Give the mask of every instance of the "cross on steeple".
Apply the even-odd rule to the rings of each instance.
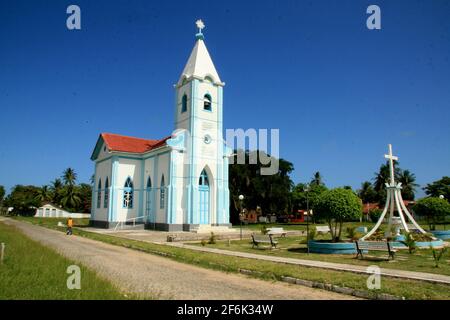
[[[205,26],[202,20],[200,19],[199,18],[196,22],[196,25],[199,30],[199,32],[197,33],[202,34],[202,30],[206,27]]]
[[[392,147],[391,143],[390,145],[389,143],[389,154],[383,156],[387,159],[389,159],[390,165],[390,182],[393,187],[395,184],[394,166],[394,162],[392,161],[398,161],[398,157],[397,156],[393,156]]]

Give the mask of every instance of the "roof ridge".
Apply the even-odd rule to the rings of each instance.
[[[103,135],[110,135],[120,137],[135,139],[139,140],[152,141],[159,141],[162,139],[154,139],[142,138],[126,135],[111,133],[104,132],[100,134]]]

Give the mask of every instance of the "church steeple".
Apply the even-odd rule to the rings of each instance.
[[[194,78],[201,80],[208,78],[210,78],[210,81],[217,85],[224,85],[221,81],[213,62],[211,58],[204,42],[204,36],[202,30],[205,26],[201,20],[197,20],[196,24],[200,31],[196,35],[197,41],[185,66],[177,84],[178,86],[182,85],[184,81],[188,81]]]

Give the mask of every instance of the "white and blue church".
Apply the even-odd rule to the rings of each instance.
[[[204,42],[203,25],[200,19],[197,23],[199,31],[196,35],[196,43],[175,87],[175,128],[170,136],[155,140],[138,138],[109,133],[101,133],[98,139],[91,157],[95,164],[95,177],[92,195],[91,225],[95,227],[112,228],[119,223],[128,223],[136,221],[145,224],[145,228],[167,231],[197,231],[231,226],[229,215],[228,160],[231,150],[226,146],[223,137],[223,83],[218,74]]]

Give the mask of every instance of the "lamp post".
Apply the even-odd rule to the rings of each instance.
[[[446,218],[444,215],[444,230],[446,230]],[[442,195],[439,195],[440,200],[441,199],[445,199],[444,195],[440,194]]]
[[[310,188],[309,184],[306,184],[304,188],[305,193],[306,191],[307,209],[306,213],[307,231],[306,243],[307,247],[307,252],[309,255],[309,194]]]
[[[242,228],[243,212],[243,208],[242,203],[244,199],[244,197],[241,193],[238,198],[239,198],[240,206],[240,212],[239,216],[240,220],[240,240],[242,240]]]

